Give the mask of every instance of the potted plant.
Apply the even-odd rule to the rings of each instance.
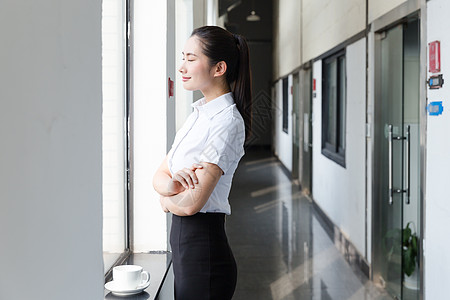
[[[405,287],[412,289],[417,289],[417,273],[416,266],[418,266],[418,250],[419,240],[416,233],[412,233],[410,226],[411,222],[408,222],[402,233],[402,258],[403,270],[405,275],[404,279],[404,283]]]
[[[418,289],[417,282],[417,270],[419,254],[419,240],[417,234],[412,232],[410,227],[413,222],[408,222],[405,228],[401,230],[397,228],[388,231],[384,238],[384,248],[386,252],[386,256],[389,261],[398,262],[398,266],[400,269],[400,258],[401,260],[402,268],[404,276],[404,286],[410,289]],[[401,245],[398,241],[402,241]]]

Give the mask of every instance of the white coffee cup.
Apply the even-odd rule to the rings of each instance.
[[[117,266],[113,268],[113,280],[116,288],[124,290],[133,290],[146,283],[147,283],[150,278],[149,272],[143,270],[142,266],[134,265],[120,265],[122,266]]]

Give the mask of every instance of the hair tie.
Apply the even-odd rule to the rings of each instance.
[[[234,33],[232,34],[235,41],[236,45],[239,51],[240,49],[240,36],[238,34],[234,34]]]

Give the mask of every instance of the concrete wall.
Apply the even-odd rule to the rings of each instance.
[[[373,22],[373,21],[387,13],[405,2],[409,1],[407,0],[369,0],[368,19],[369,23]]]
[[[273,3],[275,12],[274,21],[276,25],[274,28],[274,50],[275,60],[273,72],[274,73],[273,78],[276,79],[286,75],[293,71],[297,67],[301,65],[301,46],[300,42],[301,32],[301,1],[293,0],[278,0]]]
[[[342,230],[364,257],[366,248],[365,241],[365,209],[365,116],[366,106],[365,59],[366,51],[364,38],[346,47],[347,92],[346,107],[346,164],[345,168],[321,154],[322,132],[322,89],[321,85],[322,71],[322,61],[315,62],[313,69],[313,76],[316,80],[317,88],[317,97],[313,99],[313,197],[316,202],[335,224]]]
[[[333,48],[349,38],[365,29],[366,13],[366,0],[360,0],[339,1],[325,0],[305,0],[301,1],[289,0],[279,0],[274,2],[274,65],[273,76],[274,80],[284,76],[292,72],[295,68]]]
[[[450,216],[450,205],[448,193],[449,180],[448,171],[450,167],[450,135],[449,131],[450,125],[450,87],[446,82],[440,90],[428,90],[428,101],[442,101],[444,108],[443,114],[439,116],[429,116],[427,120],[427,138],[426,149],[427,153],[426,166],[425,235],[425,299],[439,299],[448,294],[448,278],[450,278],[450,254],[446,249],[450,249],[450,243],[448,231]],[[427,42],[441,40],[441,73],[447,79],[450,71],[450,38],[448,31],[450,20],[446,12],[450,12],[450,2],[446,0],[432,0],[427,3]]]
[[[3,106],[0,112],[0,136],[2,143],[0,158],[0,234],[1,238],[0,255],[3,259],[0,271],[0,299],[101,299],[103,295],[102,225],[102,90],[101,0],[64,1],[58,0],[27,1],[22,0],[2,1],[0,12],[0,34],[3,38],[0,53],[0,98]]]
[[[302,7],[303,29],[303,63],[314,58],[332,48],[365,29],[365,0],[334,1],[332,0],[305,0]]]

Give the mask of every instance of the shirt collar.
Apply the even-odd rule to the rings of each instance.
[[[228,93],[220,96],[206,103],[204,98],[201,99],[195,102],[191,105],[194,109],[196,109],[200,112],[205,113],[208,118],[209,119],[214,118],[213,117],[224,109],[235,103],[234,101],[232,92]]]

